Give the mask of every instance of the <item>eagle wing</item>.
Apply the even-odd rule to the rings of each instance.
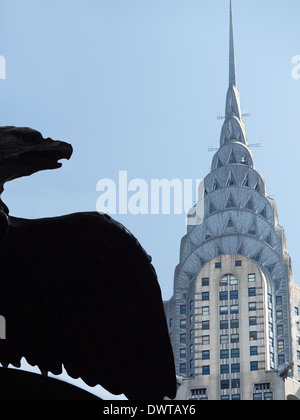
[[[50,219],[28,220],[9,217],[9,228],[1,254],[1,271],[0,314],[6,318],[6,340],[0,341],[0,361],[18,366],[23,356],[32,365],[56,375],[61,374],[63,365],[71,378],[82,378],[85,383],[91,386],[99,384],[113,394],[124,394],[130,399],[161,399],[165,397],[174,398],[176,393],[176,381],[173,354],[168,334],[159,284],[149,256],[129,231],[111,218],[97,213],[82,213]]]

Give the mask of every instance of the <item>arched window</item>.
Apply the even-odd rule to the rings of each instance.
[[[230,274],[226,274],[228,275],[223,276],[220,282],[220,286],[224,287],[225,286],[231,285],[236,285],[238,284],[238,280],[237,279],[234,275]]]

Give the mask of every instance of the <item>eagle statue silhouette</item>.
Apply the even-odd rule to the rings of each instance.
[[[158,280],[150,258],[134,236],[122,225],[108,216],[93,212],[79,213],[58,217],[33,220],[11,217],[7,206],[0,200],[0,314],[6,319],[6,340],[0,340],[0,363],[5,367],[11,365],[18,368],[23,357],[31,366],[38,366],[40,370],[57,375],[61,374],[63,367],[71,378],[80,378],[90,386],[100,385],[113,394],[123,394],[129,399],[136,400],[174,398],[176,393],[176,380],[173,354],[169,338]],[[60,159],[70,159],[73,150],[71,145],[44,137],[38,132],[28,128],[0,127],[0,194],[6,182],[43,170],[61,168]]]

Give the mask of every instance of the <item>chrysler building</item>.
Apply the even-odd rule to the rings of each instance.
[[[229,85],[226,98],[225,118],[220,137],[220,146],[213,158],[210,172],[199,190],[199,203],[190,211],[187,233],[181,240],[180,259],[174,275],[174,294],[170,301],[164,303],[175,360],[178,379],[178,399],[199,400],[265,400],[300,399],[300,288],[294,281],[291,261],[287,247],[284,230],[279,223],[275,201],[268,196],[264,177],[255,167],[252,152],[248,144],[246,130],[241,109],[240,96],[237,86],[232,10],[230,2],[229,70]]]

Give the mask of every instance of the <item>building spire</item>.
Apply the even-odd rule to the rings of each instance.
[[[230,39],[229,46],[230,44],[229,57],[229,85],[233,85],[236,86],[236,74],[235,59],[234,42],[233,25],[232,6],[232,1],[230,0]]]
[[[225,119],[221,133],[220,146],[221,146],[229,142],[240,142],[247,145],[245,126],[242,117],[239,92],[237,88],[236,77],[235,52],[234,46],[233,23],[232,4],[232,0],[230,0],[230,14],[229,59],[229,85],[226,98]]]

